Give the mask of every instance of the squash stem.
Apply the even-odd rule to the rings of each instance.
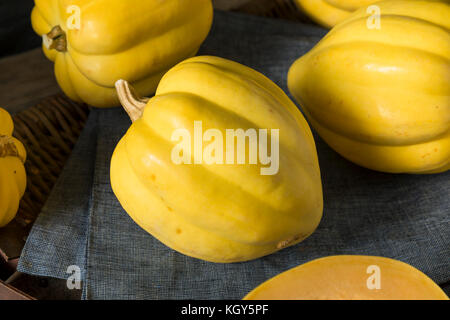
[[[49,33],[43,35],[43,42],[45,47],[50,50],[54,49],[60,52],[64,52],[67,51],[67,46],[66,35],[64,31],[58,24],[57,26],[53,27]]]
[[[127,81],[123,80],[118,80],[115,84],[116,89],[118,97],[123,107],[129,116],[133,123],[137,120],[142,117],[143,112],[146,105],[150,98],[140,97],[135,90]]]
[[[20,157],[19,154],[18,150],[12,138],[8,136],[0,135],[0,158],[11,156],[14,157]]]

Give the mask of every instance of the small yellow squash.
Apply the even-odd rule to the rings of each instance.
[[[249,300],[448,300],[447,296],[437,284],[420,271],[405,263],[387,258],[371,256],[353,256],[344,255],[340,256],[331,256],[314,260],[284,272],[265,282],[248,294],[244,299]]]
[[[32,12],[32,26],[39,35],[43,36],[43,50],[46,56],[55,63],[55,76],[62,90],[73,100],[85,102],[96,107],[110,107],[119,105],[114,86],[116,80],[125,79],[133,84],[141,94],[149,95],[154,93],[158,83],[164,73],[177,63],[195,54],[210,30],[213,13],[211,0],[39,0],[35,0],[35,6]]]
[[[26,158],[26,152],[23,144],[12,136],[13,130],[13,122],[11,117],[6,110],[0,108],[0,228],[6,226],[15,216],[18,210],[20,200],[25,192],[26,184],[26,175],[24,165]]]
[[[224,263],[244,261],[261,257],[302,241],[314,231],[321,220],[323,205],[320,173],[314,141],[308,124],[293,103],[278,86],[261,74],[247,67],[222,58],[202,56],[189,59],[172,68],[161,80],[155,96],[149,100],[140,101],[136,99],[132,89],[123,81],[118,81],[117,86],[122,103],[134,122],[116,148],[111,161],[111,183],[113,191],[126,212],[144,229],[168,246],[184,254],[208,261]],[[249,143],[244,151],[247,162],[231,164],[224,162],[224,155],[217,162],[197,162],[193,157],[198,151],[187,152],[189,162],[177,164],[173,160],[172,154],[178,140],[174,139],[173,133],[184,132],[196,139],[195,122],[201,122],[204,133],[203,155],[213,143],[211,139],[206,143],[206,132],[215,132],[214,143],[218,141],[219,134],[240,128],[244,130],[269,130],[266,142],[275,140],[274,130],[279,130],[279,171],[270,175],[261,175],[262,162],[253,164],[249,162]],[[228,158],[232,153],[227,145],[223,154]],[[259,140],[260,146],[266,143]]]
[[[367,15],[365,10],[359,10],[342,23],[333,28],[319,44],[293,64],[288,75],[289,90],[301,105],[311,124],[328,144],[344,157],[357,164],[375,170],[393,173],[434,173],[447,171],[450,166],[450,53],[450,7],[447,3],[431,1],[387,1],[377,3],[381,10],[380,29],[371,29],[366,26]]]
[[[351,15],[351,13],[362,7],[366,7],[380,0],[294,0],[300,9],[311,17],[316,22],[326,28],[331,28]]]

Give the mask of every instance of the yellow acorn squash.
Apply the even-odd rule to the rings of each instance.
[[[288,84],[290,91],[301,105],[311,124],[326,142],[341,155],[357,164],[375,170],[393,173],[433,173],[447,171],[450,166],[450,53],[450,6],[444,2],[424,1],[387,1],[377,3],[381,10],[381,29],[367,29],[365,10],[360,10],[334,28],[309,52],[294,63],[289,71]]]
[[[125,79],[133,84],[141,94],[149,95],[154,93],[158,83],[164,73],[177,63],[195,54],[210,30],[213,14],[211,0],[88,0],[35,0],[35,6],[32,12],[32,25],[36,33],[43,36],[43,50],[46,56],[55,63],[55,76],[62,90],[73,100],[85,102],[96,107],[110,107],[119,105],[114,86],[116,80]]]
[[[0,108],[0,228],[6,226],[16,215],[19,205],[20,200],[25,192],[26,184],[26,175],[24,165],[26,157],[26,152],[23,144],[12,136],[13,130],[13,122],[11,117],[6,110]]]
[[[379,0],[295,0],[295,1],[299,8],[309,16],[316,22],[326,28],[331,28],[347,18],[353,12],[362,7],[365,7],[378,1]]]
[[[439,286],[419,270],[403,262],[387,258],[371,256],[343,256],[331,256],[314,260],[280,274],[260,285],[246,296],[244,300],[449,300],[446,295]]]
[[[314,231],[321,219],[323,206],[321,181],[315,145],[309,126],[293,103],[278,86],[258,72],[237,63],[220,58],[203,56],[189,59],[172,68],[161,80],[154,98],[139,100],[125,81],[117,81],[119,97],[134,123],[115,149],[111,163],[111,183],[113,191],[126,212],[144,229],[168,246],[186,255],[212,262],[229,263],[258,258],[302,241]],[[206,156],[222,135],[237,128],[269,133],[266,140],[259,140],[259,150],[269,142],[273,157],[275,148],[272,141],[278,141],[279,170],[270,174],[261,174],[266,162],[250,163],[250,142],[244,147],[245,162],[227,162],[239,156],[239,149],[234,154],[234,136],[229,144],[221,141],[213,153],[217,155],[226,147],[220,159],[208,162]],[[172,156],[180,139],[173,135],[178,132],[186,132],[188,145],[195,145],[190,149],[180,152],[187,156],[187,162],[177,163]],[[195,143],[199,138],[195,122],[202,124],[203,146]],[[205,161],[196,161],[199,151],[202,158],[202,150]]]

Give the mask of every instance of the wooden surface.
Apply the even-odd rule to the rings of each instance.
[[[0,231],[0,258],[8,262],[9,262],[15,259],[18,259],[25,244],[26,238],[29,232],[29,228],[25,228],[19,224],[16,220],[12,220],[6,227],[3,227]]]
[[[21,274],[18,278],[11,282],[9,285],[20,291],[24,292],[28,295],[38,300],[81,300],[82,290],[76,289],[72,290],[68,289],[66,280],[43,277],[38,277],[25,274]]]
[[[213,0],[213,4],[215,8],[222,10],[226,10],[235,9],[247,3],[252,0]]]
[[[33,300],[35,299],[13,287],[6,284],[0,280],[0,300]]]
[[[1,86],[0,93],[0,106],[12,113],[16,113],[36,104],[45,97],[58,93],[60,90],[56,82],[53,71],[53,63],[46,58],[42,52],[41,48],[37,48],[27,52],[0,59],[0,82]]]

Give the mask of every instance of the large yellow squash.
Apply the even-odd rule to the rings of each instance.
[[[351,15],[352,12],[364,6],[365,7],[380,0],[295,0],[295,1],[299,8],[311,17],[317,23],[327,28],[331,28]]]
[[[226,263],[250,260],[266,255],[302,241],[315,230],[322,216],[323,203],[320,174],[314,140],[307,123],[299,111],[285,93],[270,80],[254,70],[234,62],[220,58],[203,56],[189,59],[177,65],[163,77],[153,99],[141,101],[136,99],[132,89],[123,81],[118,81],[117,86],[122,103],[134,122],[116,148],[111,161],[111,179],[112,189],[126,212],[144,229],[168,246],[184,254],[208,261]],[[198,162],[192,157],[199,152],[204,156],[220,134],[226,135],[226,130],[239,130],[268,130],[267,141],[259,140],[259,147],[276,141],[274,130],[278,130],[279,170],[270,175],[262,174],[262,169],[267,167],[262,161],[252,164],[249,160],[250,151],[248,142],[244,154],[246,159],[242,164],[227,164],[224,159],[233,153],[224,141],[219,150],[225,149],[220,161]],[[189,142],[195,140],[194,121],[201,122],[204,142],[202,147],[192,143],[192,152],[187,151],[187,158],[191,164],[174,162],[172,153],[179,142],[174,133],[182,131],[189,135]],[[207,133],[214,129],[218,136],[206,138]],[[274,147],[269,145],[268,150],[274,155]],[[240,155],[237,150],[230,159]]]
[[[280,274],[262,284],[247,295],[244,299],[249,300],[448,300],[447,296],[437,284],[420,271],[405,263],[387,258],[371,256],[353,256],[344,255],[340,256],[331,256],[311,261]]]
[[[213,12],[211,0],[39,0],[35,0],[35,6],[32,12],[32,24],[35,31],[43,37],[43,49],[46,56],[55,63],[55,76],[62,90],[74,101],[83,101],[95,107],[110,107],[119,105],[114,86],[116,80],[125,79],[133,84],[141,94],[149,95],[154,93],[158,83],[164,73],[177,63],[195,54],[210,30]]]
[[[444,2],[422,1],[388,1],[377,3],[381,10],[380,29],[371,29],[366,26],[367,14],[362,8],[348,19],[331,30],[319,44],[293,64],[288,74],[288,85],[291,92],[301,105],[311,124],[328,144],[344,157],[362,166],[379,171],[394,173],[434,173],[449,170],[450,163],[450,6]]]
[[[13,122],[11,117],[6,110],[0,108],[0,228],[6,226],[16,215],[19,205],[20,200],[25,192],[26,184],[26,175],[24,165],[26,158],[26,152],[23,144],[12,136],[13,130]]]

